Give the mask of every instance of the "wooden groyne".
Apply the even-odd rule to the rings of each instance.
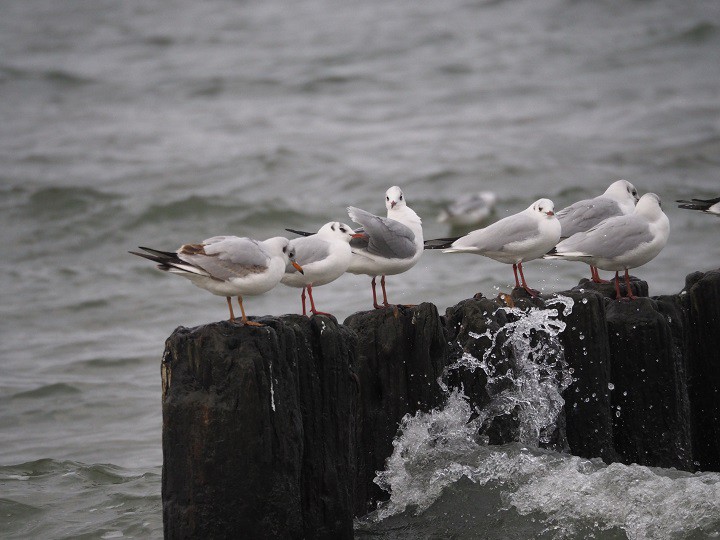
[[[499,370],[515,369],[511,351],[488,338],[513,320],[501,300],[480,297],[462,301],[441,316],[433,304],[352,314],[341,326],[333,318],[290,316],[259,319],[268,326],[253,329],[224,322],[193,328],[179,328],[168,338],[162,364],[163,396],[163,516],[167,538],[249,537],[258,538],[353,538],[352,517],[363,515],[387,495],[372,481],[393,450],[392,443],[403,415],[442,406],[446,393],[437,382],[461,388],[471,403],[481,408],[490,401],[491,385],[484,370],[445,369],[465,354],[481,359],[490,346],[498,349],[491,357]],[[549,446],[584,457],[689,470],[720,471],[720,271],[690,274],[680,294],[649,298],[645,282],[633,281],[635,295],[646,295],[633,302],[615,302],[613,286],[582,282],[572,290],[560,294],[574,299],[571,313],[558,315],[566,325],[556,354],[573,370],[573,382],[563,392],[564,408]],[[517,418],[511,413],[480,426],[478,436],[490,444],[510,442],[517,434]],[[512,300],[518,308],[543,307],[550,297],[529,299],[523,291],[515,291]]]

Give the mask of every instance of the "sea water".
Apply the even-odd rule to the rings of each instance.
[[[658,192],[671,223],[669,244],[656,259],[631,273],[648,281],[651,294],[677,293],[687,273],[720,267],[716,218],[676,208],[675,198],[719,196],[720,132],[720,3],[704,0],[487,0],[388,2],[222,0],[161,2],[142,0],[4,0],[0,2],[0,450],[0,530],[6,538],[161,537],[162,520],[160,497],[161,445],[160,361],[165,339],[178,325],[193,326],[227,318],[226,302],[127,253],[139,245],[168,249],[223,233],[267,239],[290,228],[316,230],[328,220],[348,221],[347,205],[383,214],[385,189],[400,184],[409,203],[423,219],[426,239],[457,234],[435,220],[444,204],[465,193],[488,190],[499,196],[493,220],[524,209],[541,196],[552,198],[557,208],[602,192],[615,178],[627,178],[642,192]],[[674,510],[690,516],[656,530],[684,538],[714,530],[701,524],[703,494],[713,488],[716,477],[596,464],[539,450],[528,442],[495,450],[473,441],[465,457],[452,455],[424,473],[448,469],[457,476],[422,513],[398,510],[372,526],[378,535],[402,523],[425,523],[421,537],[447,538],[447,526],[483,537],[482,525],[511,537],[528,537],[578,513],[577,531],[630,531],[630,520],[658,523],[676,516],[657,498],[631,498],[635,477],[641,490],[666,495]],[[429,252],[409,273],[387,279],[391,302],[434,302],[441,310],[477,293],[508,292],[514,281],[510,267],[482,257]],[[349,275],[313,291],[318,308],[343,318],[371,307],[370,278]],[[590,273],[582,263],[531,261],[523,265],[530,285],[547,293],[565,290]],[[264,296],[245,298],[249,316],[300,312],[299,290],[280,286]],[[523,394],[527,412],[547,406],[537,418],[550,418],[558,405],[548,384],[528,380],[517,395],[496,396],[498,409]],[[479,475],[454,473],[453,465],[497,468],[498,479],[482,483]],[[463,399],[458,395],[433,415],[451,416]],[[414,498],[391,481],[394,499]],[[464,421],[460,408],[445,430]],[[544,430],[528,422],[527,439]]]

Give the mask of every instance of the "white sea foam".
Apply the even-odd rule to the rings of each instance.
[[[524,480],[507,499],[522,515],[540,511],[547,516],[546,521],[557,537],[575,537],[579,524],[594,523],[600,529],[618,528],[624,530],[628,538],[635,540],[698,537],[720,537],[720,475],[716,473],[702,473],[694,474],[670,470],[615,463],[608,466],[573,456],[557,455],[552,457],[544,455],[523,461]],[[517,460],[509,457],[509,467],[515,467]]]
[[[462,368],[472,371],[481,368],[487,376],[487,391],[492,401],[480,412],[476,423],[480,424],[489,419],[516,411],[519,421],[519,442],[536,445],[540,442],[548,442],[564,403],[561,393],[572,383],[572,371],[565,361],[558,335],[565,329],[565,323],[558,318],[558,310],[554,308],[532,308],[526,311],[516,308],[502,308],[516,320],[507,323],[496,332],[487,331],[482,335],[470,335],[475,338],[486,337],[491,341],[480,360],[467,352],[459,359],[446,368],[446,373]],[[504,341],[504,348],[512,368],[501,372],[497,370],[496,346],[501,337]],[[561,296],[547,302],[550,306],[561,305],[565,316],[571,312],[574,302],[571,298]],[[512,384],[499,385],[503,380]],[[503,388],[499,392],[494,388]]]
[[[420,515],[443,496],[443,491],[464,477],[477,484],[500,490],[507,509],[526,516],[539,516],[548,538],[576,538],[602,531],[623,531],[631,540],[707,537],[720,537],[720,475],[714,473],[696,474],[632,465],[612,464],[539,449],[537,444],[562,409],[561,393],[571,381],[570,371],[556,350],[557,336],[564,328],[555,310],[533,310],[526,313],[510,310],[517,319],[504,327],[506,344],[514,354],[513,370],[496,374],[488,352],[481,360],[466,354],[450,368],[483,369],[488,376],[488,387],[494,378],[507,377],[513,381],[511,388],[492,396],[492,402],[478,416],[460,390],[449,391],[444,407],[427,413],[421,412],[404,418],[385,470],[377,474],[376,482],[390,493],[390,499],[379,507],[373,518],[381,520],[408,510]],[[520,404],[521,441],[503,446],[486,446],[476,434],[482,420],[508,411]],[[487,333],[493,344],[497,343],[498,334]],[[573,306],[565,303],[565,311]]]

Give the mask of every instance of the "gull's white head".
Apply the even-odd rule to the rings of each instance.
[[[353,238],[354,230],[349,225],[339,222],[328,222],[319,229],[317,234],[319,237],[336,240],[342,240],[348,242]]]
[[[290,242],[287,238],[283,237],[273,237],[261,242],[266,246],[270,252],[272,256],[276,256],[289,257],[288,250]]]
[[[295,255],[296,257],[295,249],[287,238],[283,237],[274,237],[262,242],[270,250],[272,257],[279,256],[285,260],[286,265],[290,264],[303,274],[302,268],[295,261]]]
[[[630,202],[631,200],[633,205],[637,204],[639,200],[638,192],[634,185],[626,180],[622,179],[616,181],[610,185],[604,193],[604,195],[613,199],[621,203]]]
[[[554,218],[554,203],[549,199],[544,198],[538,200],[531,205],[527,210],[538,214],[542,217],[549,218]]]
[[[650,221],[656,220],[665,214],[663,213],[660,197],[654,193],[646,193],[639,200],[635,208],[635,213],[642,215]]]
[[[397,186],[393,186],[386,191],[386,207],[388,210],[401,208],[405,206],[406,204],[402,190]]]

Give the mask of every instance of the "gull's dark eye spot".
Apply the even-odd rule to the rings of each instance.
[[[401,194],[399,198],[401,201],[403,198],[403,197]]]
[[[333,231],[337,230],[335,228],[335,224],[334,224],[332,225],[331,226],[331,230]]]
[[[340,232],[345,233],[348,231],[343,227],[340,227]]]
[[[389,196],[386,196],[386,200],[390,201],[388,200],[390,199]]]
[[[285,246],[282,251],[284,252],[282,253],[286,253],[287,251],[287,246]]]

